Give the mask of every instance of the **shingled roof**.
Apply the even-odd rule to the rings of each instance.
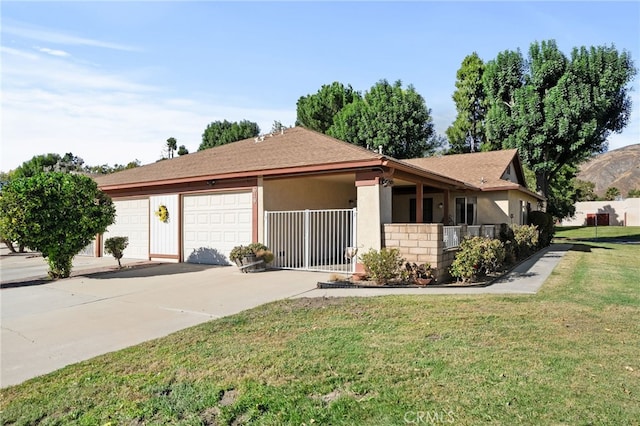
[[[269,175],[271,171],[281,173],[283,169],[320,166],[326,169],[337,168],[347,163],[381,163],[386,157],[377,153],[301,127],[288,128],[282,133],[269,134],[256,138],[250,138],[175,158],[95,178],[101,188],[121,185],[142,184],[154,182],[187,180],[253,175]]]
[[[517,149],[450,155],[402,160],[405,162],[419,167],[466,183],[482,191],[517,189],[522,190],[540,199],[540,195],[527,189]],[[512,162],[513,162],[516,182],[503,179],[503,176]]]
[[[363,148],[302,127],[287,128],[283,133],[276,133],[243,140],[107,175],[94,178],[101,189],[106,190],[218,179],[349,170],[388,166],[460,189],[496,190],[522,188],[517,184],[500,179],[511,161],[516,162],[520,181],[524,181],[516,150],[498,151],[404,160],[397,160]]]

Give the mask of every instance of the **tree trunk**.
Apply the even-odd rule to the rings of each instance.
[[[545,172],[536,172],[536,185],[537,191],[539,191],[545,198],[549,196],[548,195],[549,184],[547,176]]]
[[[3,239],[0,241],[5,244],[9,249],[12,253],[16,253],[16,251],[11,241]]]

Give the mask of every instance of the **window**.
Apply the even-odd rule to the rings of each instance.
[[[476,209],[477,201],[477,197],[457,197],[455,200],[455,213],[456,217],[455,222],[459,225],[463,224],[470,225],[474,225],[476,222],[477,207]]]
[[[433,223],[433,198],[423,198],[423,218],[422,223]],[[409,199],[409,223],[416,223],[416,198]]]

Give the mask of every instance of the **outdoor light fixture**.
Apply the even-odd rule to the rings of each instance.
[[[444,206],[442,202],[438,204],[438,208],[441,209],[443,209],[443,205]]]
[[[207,185],[212,186],[215,184],[215,180],[207,180],[206,183]]]

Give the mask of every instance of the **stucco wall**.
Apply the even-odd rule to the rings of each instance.
[[[509,203],[507,191],[497,191],[495,192],[480,193],[477,198],[478,208],[478,225],[489,224],[510,223],[509,212]]]
[[[373,249],[378,250],[382,247],[380,235],[382,224],[391,222],[391,201],[392,203],[391,187],[385,187],[381,185],[357,186],[357,245],[361,253]]]
[[[353,208],[349,200],[355,201],[357,197],[356,187],[353,180],[345,181],[326,180],[315,178],[290,178],[286,179],[263,179],[263,202],[264,210],[273,211],[314,209],[332,209]]]
[[[562,226],[585,226],[587,223],[587,214],[609,213],[609,226],[640,226],[640,198],[628,198],[621,201],[602,201],[580,202],[576,203],[576,212],[574,217],[570,218],[566,218],[562,220]]]

